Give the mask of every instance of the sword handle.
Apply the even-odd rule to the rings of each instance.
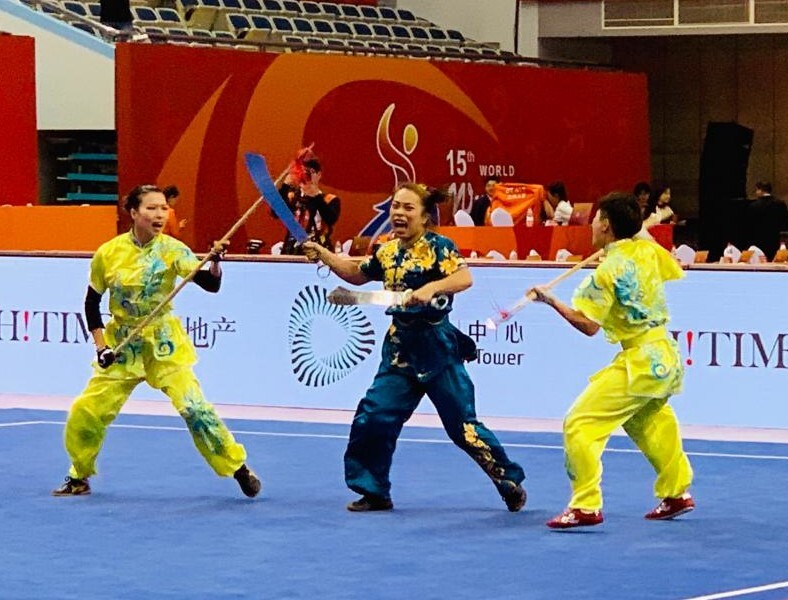
[[[441,310],[445,309],[449,303],[449,296],[445,294],[440,294],[432,298],[429,305],[436,309]],[[406,304],[409,298],[413,293],[413,289],[408,289],[403,292],[402,301],[402,305]]]

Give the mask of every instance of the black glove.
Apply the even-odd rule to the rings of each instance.
[[[220,263],[226,253],[226,248],[222,248],[222,250],[218,252],[212,247],[210,251],[210,260],[215,263]]]
[[[97,362],[101,368],[105,369],[112,365],[115,361],[116,357],[113,351],[110,347],[105,347],[97,350]]]

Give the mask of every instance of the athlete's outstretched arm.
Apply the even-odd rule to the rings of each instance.
[[[587,317],[584,313],[573,308],[555,297],[546,286],[536,286],[528,292],[534,294],[534,301],[544,303],[556,310],[556,312],[575,328],[586,335],[591,336],[595,335],[600,329],[600,325]]]
[[[355,285],[362,285],[372,280],[367,275],[362,272],[358,262],[335,254],[315,242],[308,241],[303,244],[304,252],[308,259],[314,261],[320,261],[330,268],[335,274],[348,283]]]

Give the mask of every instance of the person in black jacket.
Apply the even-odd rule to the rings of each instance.
[[[101,0],[100,5],[100,22],[103,24],[124,32],[131,32],[133,29],[133,17],[130,8],[130,4],[129,0]]]
[[[748,244],[756,246],[761,249],[769,260],[773,259],[779,247],[781,232],[788,231],[788,208],[784,202],[772,195],[772,184],[765,181],[760,181],[755,184],[755,199],[751,201],[745,210],[746,239]]]
[[[485,182],[485,193],[475,198],[472,205],[470,214],[475,226],[484,226],[486,223],[486,217],[490,208],[495,186],[501,181],[494,177],[490,177]]]
[[[311,147],[301,151],[279,189],[280,194],[311,239],[326,248],[334,250],[332,235],[334,226],[339,218],[341,207],[340,198],[333,194],[323,192],[319,185],[322,175],[322,168],[319,159],[311,151]],[[284,238],[281,254],[292,255],[300,255],[304,252],[289,231]]]

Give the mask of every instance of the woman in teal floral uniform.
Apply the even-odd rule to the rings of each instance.
[[[405,183],[395,191],[390,211],[393,238],[376,249],[371,257],[361,264],[338,256],[313,242],[304,243],[305,254],[312,260],[320,260],[345,281],[357,285],[382,280],[387,291],[413,290],[406,305],[388,308],[393,320],[383,343],[381,364],[373,382],[356,410],[345,456],[345,477],[348,487],[363,496],[347,506],[348,510],[362,512],[392,509],[389,474],[397,437],[425,394],[433,401],[449,438],[480,465],[493,482],[511,512],[519,511],[525,504],[526,494],[521,485],[524,475],[522,468],[509,459],[497,438],[476,418],[474,388],[463,362],[475,358],[475,344],[448,321],[452,297],[473,285],[470,271],[452,241],[429,230],[430,214],[444,195],[420,184]],[[438,295],[447,295],[450,301],[444,306],[430,304]]]
[[[171,313],[171,305],[166,306],[116,357],[112,349],[174,289],[177,277],[186,277],[200,262],[188,247],[181,242],[161,232],[167,220],[168,207],[164,194],[157,186],[137,186],[126,198],[125,207],[134,222],[131,230],[103,244],[91,259],[89,284],[85,301],[86,320],[97,349],[94,373],[87,386],[71,407],[64,433],[65,446],[72,463],[64,484],[52,492],[57,496],[87,495],[91,492],[88,478],[96,472],[95,462],[104,440],[106,429],[115,418],[135,387],[143,381],[165,393],[184,420],[200,453],[219,476],[234,476],[246,496],[256,496],[260,489],[260,481],[245,464],[246,454],[244,447],[236,442],[204,395],[191,367],[197,359],[195,350],[179,319]],[[210,269],[196,272],[193,281],[208,292],[218,292],[221,281],[220,255],[221,246],[214,247]],[[99,308],[102,295],[109,291],[109,309],[112,316],[105,329]]]

